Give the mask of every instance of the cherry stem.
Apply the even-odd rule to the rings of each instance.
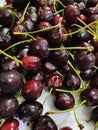
[[[19,35],[24,34],[22,35],[34,34],[45,31],[58,27],[62,26],[61,25],[61,23],[58,23],[57,25],[45,28],[41,29],[42,30],[38,30],[31,32],[15,32],[13,33],[17,35],[18,34]]]
[[[13,8],[12,5],[3,5],[5,6],[0,6],[0,10],[8,8]]]
[[[83,89],[85,85],[84,82],[81,77],[77,70],[76,70],[70,61],[68,59],[68,63],[75,72],[79,78],[81,82],[82,86]]]
[[[89,46],[87,47],[66,47],[54,48],[48,48],[49,51],[55,50],[53,51],[62,50],[84,50],[93,51],[94,50],[93,46]]]
[[[30,4],[30,2],[29,2],[24,10],[23,14],[19,21],[20,21],[21,24],[24,20],[25,15]]]
[[[21,41],[13,44],[4,50],[4,52],[14,47],[23,43],[28,43],[32,41],[32,39],[28,39],[28,40]]]
[[[53,90],[53,88],[51,88],[49,92],[48,93],[48,94],[45,98],[42,104],[43,104],[43,107],[45,103],[48,98],[51,94]]]
[[[1,50],[0,49],[0,53],[4,55],[13,60],[14,60],[19,63],[22,64],[22,61],[17,59],[17,58],[10,55]]]
[[[97,130],[98,126],[98,121],[97,121],[94,127],[94,130]]]
[[[0,119],[0,128],[2,126],[5,121],[5,119]]]
[[[81,92],[85,89],[81,88],[77,90],[71,90],[59,89],[55,89],[55,91],[62,92],[66,92],[70,93],[77,92]]]
[[[74,115],[76,122],[78,125],[78,126],[80,129],[81,130],[84,128],[84,125],[80,123],[77,117],[76,112],[74,109]]]
[[[80,22],[86,26],[87,26],[87,24],[79,18],[77,18]],[[90,31],[93,36],[95,33],[90,27],[89,25],[88,28]]]
[[[79,104],[76,104],[73,108],[65,110],[53,111],[45,113],[47,114],[59,114],[69,112],[73,111],[77,109],[87,102],[88,101],[84,100]]]
[[[76,31],[65,34],[63,35],[66,36],[70,36],[79,32],[83,30],[96,23],[97,23],[97,20],[93,21],[95,22],[92,22],[89,24],[85,26],[80,28],[81,29],[76,30]]]

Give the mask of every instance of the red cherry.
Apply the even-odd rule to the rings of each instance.
[[[60,129],[61,130],[72,130],[70,127],[66,126]]]
[[[33,72],[37,72],[39,69],[41,65],[41,61],[39,57],[35,56],[26,56],[24,58],[23,56],[22,62],[23,64],[23,68],[28,71]]]
[[[52,74],[48,76],[46,80],[46,86],[52,88],[56,89],[57,88],[62,88],[63,83],[63,79],[60,75],[56,74]]]
[[[41,82],[37,80],[30,80],[26,82],[22,90],[22,94],[25,99],[30,100],[35,100],[39,97],[40,97],[41,94],[43,89],[43,86]]]
[[[16,119],[9,119],[7,120],[6,120],[0,128],[0,130],[19,130],[19,121]]]

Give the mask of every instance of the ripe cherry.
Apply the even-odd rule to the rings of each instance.
[[[72,94],[68,93],[60,92],[56,92],[55,95],[56,98],[54,103],[55,107],[61,110],[64,110],[69,109],[73,107],[75,103],[75,100]]]
[[[41,82],[37,80],[30,80],[26,82],[22,89],[22,95],[25,99],[30,100],[35,100],[40,97],[43,89],[43,86]]]
[[[6,120],[0,128],[0,130],[19,130],[19,121],[16,119],[9,119],[7,120]]]
[[[40,70],[41,65],[41,61],[39,57],[37,56],[26,56],[24,57],[23,57],[22,61],[22,65],[24,69],[32,73],[38,72],[39,68]]]
[[[50,88],[56,89],[57,88],[62,88],[63,84],[63,79],[60,75],[56,74],[51,74],[46,78],[46,82],[45,82],[47,87]]]

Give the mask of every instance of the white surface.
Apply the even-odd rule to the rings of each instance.
[[[74,116],[73,112],[69,112],[69,113],[62,114],[50,115],[52,118],[53,119],[54,119],[59,129],[60,128],[64,126],[69,126],[74,130],[80,130],[78,127],[76,122]],[[87,106],[83,106],[81,107],[80,108],[76,110],[77,116],[79,120],[83,125],[84,123],[84,129],[82,130],[94,130],[94,124],[90,121],[88,124],[86,120],[89,120],[91,111],[90,108],[86,107]],[[53,104],[53,98],[54,97],[50,96],[49,97],[44,105],[44,110],[43,114],[44,113],[48,111],[54,111],[55,109],[54,105]],[[20,121],[20,125],[19,130],[30,130],[30,128],[26,126],[23,122],[24,121]],[[38,100],[38,101],[43,102],[43,101],[45,98],[47,94],[47,92],[43,91],[42,95]],[[0,4],[1,6],[6,3],[5,2],[4,0],[0,0]],[[75,96],[76,101],[78,97],[79,96]]]

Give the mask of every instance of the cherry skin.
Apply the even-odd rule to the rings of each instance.
[[[27,121],[33,121],[38,119],[42,113],[43,109],[43,108],[42,104],[37,101],[33,101],[29,102],[27,101],[25,101],[21,103],[18,108],[18,114],[19,118],[24,120]]]
[[[98,105],[98,89],[97,88],[93,88],[89,87],[90,88],[87,88],[81,92],[80,97],[82,100],[86,100],[86,105],[89,106],[94,106]]]
[[[71,130],[73,129],[67,126],[64,127],[60,128],[60,130]]]
[[[37,80],[32,80],[34,79],[27,81],[24,85],[22,89],[22,95],[25,99],[30,100],[35,100],[40,97],[43,89],[43,86],[41,82]]]
[[[32,127],[32,130],[57,130],[57,126],[53,119],[47,115],[42,115],[44,116],[40,116],[38,120],[36,121]]]
[[[75,102],[73,95],[69,93],[59,92],[55,92],[55,99],[54,104],[56,108],[62,110],[66,110],[72,108],[74,106]]]
[[[38,72],[39,68],[40,70],[41,65],[41,61],[39,57],[37,56],[24,56],[22,59],[22,64],[23,68],[29,72],[33,73]]]
[[[63,79],[60,75],[56,74],[51,74],[46,78],[45,85],[46,83],[46,87],[55,89],[58,88],[62,88],[63,84]]]
[[[0,130],[18,130],[19,128],[19,121],[16,119],[10,119],[6,120],[0,128]]]

